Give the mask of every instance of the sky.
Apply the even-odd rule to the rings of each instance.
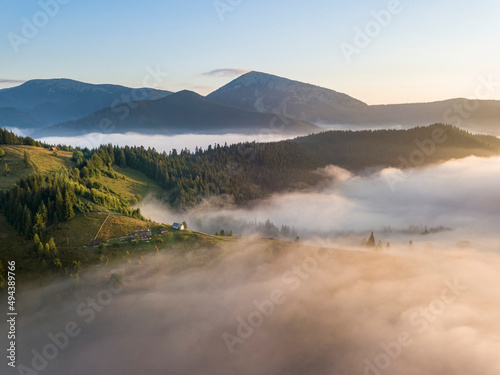
[[[362,0],[354,2],[323,0],[308,2],[297,0],[192,0],[188,1],[74,0],[1,0],[0,8],[0,88],[15,86],[29,79],[44,78],[69,78],[91,83],[111,83],[134,87],[152,87],[175,91],[189,89],[205,95],[249,70],[256,70],[325,87],[348,94],[369,104],[379,104],[434,101],[457,97],[473,98],[482,77],[499,83],[500,50],[498,46],[500,2],[492,0],[472,2],[463,0],[423,1],[397,1]],[[490,99],[500,99],[500,90],[495,90]]]

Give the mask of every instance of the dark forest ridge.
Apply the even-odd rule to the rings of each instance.
[[[205,150],[197,148],[195,152],[175,151],[168,154],[141,147],[119,147],[108,145],[95,150],[83,149],[75,159],[80,170],[80,177],[88,175],[91,170],[113,165],[132,168],[142,172],[168,193],[168,200],[173,206],[188,207],[200,202],[205,197],[223,195],[232,196],[238,205],[277,192],[314,187],[326,177],[316,172],[320,169],[333,164],[357,174],[368,169],[373,171],[388,167],[410,168],[432,164],[473,155],[483,157],[498,155],[500,151],[500,140],[493,136],[474,135],[449,125],[436,124],[426,127],[419,127],[407,130],[329,131],[285,141],[266,143],[249,142],[225,146],[218,145],[210,146]],[[16,137],[11,133],[3,131],[0,135],[0,143],[15,144],[36,144],[32,139]],[[67,150],[73,149],[63,146]]]

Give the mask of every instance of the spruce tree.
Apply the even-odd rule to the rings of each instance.
[[[55,213],[57,213],[57,218],[64,221],[65,215],[65,209],[64,200],[60,190],[58,186],[56,191],[55,208]]]
[[[25,149],[24,154],[24,162],[25,166],[30,167],[33,165],[33,164],[30,158],[29,154]]]
[[[23,216],[24,226],[23,233],[26,238],[31,238],[33,234],[32,232],[33,228],[33,225],[31,213],[26,205],[24,207]]]
[[[66,221],[69,220],[75,216],[73,208],[73,205],[72,200],[69,193],[68,194],[68,190],[66,190],[64,204],[64,218]]]
[[[35,219],[33,227],[33,232],[35,236],[41,236],[43,233],[45,229],[45,222],[43,219],[43,218],[42,214],[38,213],[35,215]]]
[[[51,237],[48,244],[49,248],[49,255],[52,260],[58,256],[58,251],[53,238]]]
[[[374,247],[376,246],[375,241],[374,233],[372,231],[371,234],[366,244],[367,247]]]
[[[38,214],[40,214],[45,225],[47,225],[46,224],[48,220],[48,212],[47,208],[43,202],[43,200],[40,205],[38,210]],[[49,201],[50,203],[50,198]]]

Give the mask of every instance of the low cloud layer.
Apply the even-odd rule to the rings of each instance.
[[[299,232],[325,235],[349,231],[361,232],[380,231],[387,227],[399,229],[414,225],[433,227],[443,226],[453,228],[455,232],[442,234],[453,243],[465,240],[482,244],[492,250],[496,250],[496,243],[488,243],[487,239],[498,231],[500,199],[498,192],[500,188],[500,158],[484,158],[470,157],[462,160],[453,160],[439,165],[402,172],[396,169],[387,169],[370,176],[355,176],[344,170],[331,166],[322,172],[332,177],[335,182],[312,191],[278,194],[257,203],[250,208],[239,208],[229,205],[220,209],[220,200],[207,202],[195,209],[181,214],[174,212],[156,200],[146,200],[140,204],[142,213],[155,220],[168,223],[177,220],[180,214],[193,228],[210,231],[228,229],[217,222],[229,222],[219,217],[242,219],[250,222],[255,220],[264,222],[269,218],[276,226],[287,225],[295,227]],[[415,237],[386,234],[384,240],[406,242],[410,240],[423,243],[435,241],[436,236]]]
[[[223,250],[205,250],[203,261],[194,263],[186,254],[164,252],[137,260],[83,276],[82,286],[75,288],[70,282],[22,291],[19,295],[18,340],[18,370],[34,369],[39,374],[222,374],[322,374],[326,375],[363,374],[411,375],[472,374],[497,375],[500,370],[498,310],[500,306],[499,276],[500,258],[498,254],[468,250],[446,249],[417,252],[393,248],[390,253],[346,252],[302,247],[271,252],[265,243],[244,241]],[[105,283],[112,273],[123,274],[122,282]],[[5,374],[18,374],[8,367]]]
[[[117,134],[112,134],[92,133],[84,136],[72,137],[44,137],[39,140],[51,144],[60,144],[83,147],[96,148],[103,144],[111,142],[115,145],[122,146],[141,146],[154,148],[160,152],[164,151],[168,152],[174,149],[180,150],[186,148],[194,152],[196,146],[205,148],[216,143],[223,145],[224,143],[231,144],[242,142],[269,142],[278,141],[291,138],[291,136],[274,133],[270,131],[252,135],[238,134],[185,134],[168,136],[164,135],[147,135],[135,133]]]

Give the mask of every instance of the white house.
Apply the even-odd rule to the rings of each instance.
[[[177,223],[173,223],[172,227],[174,228],[172,229],[183,230],[185,229],[183,224]]]

